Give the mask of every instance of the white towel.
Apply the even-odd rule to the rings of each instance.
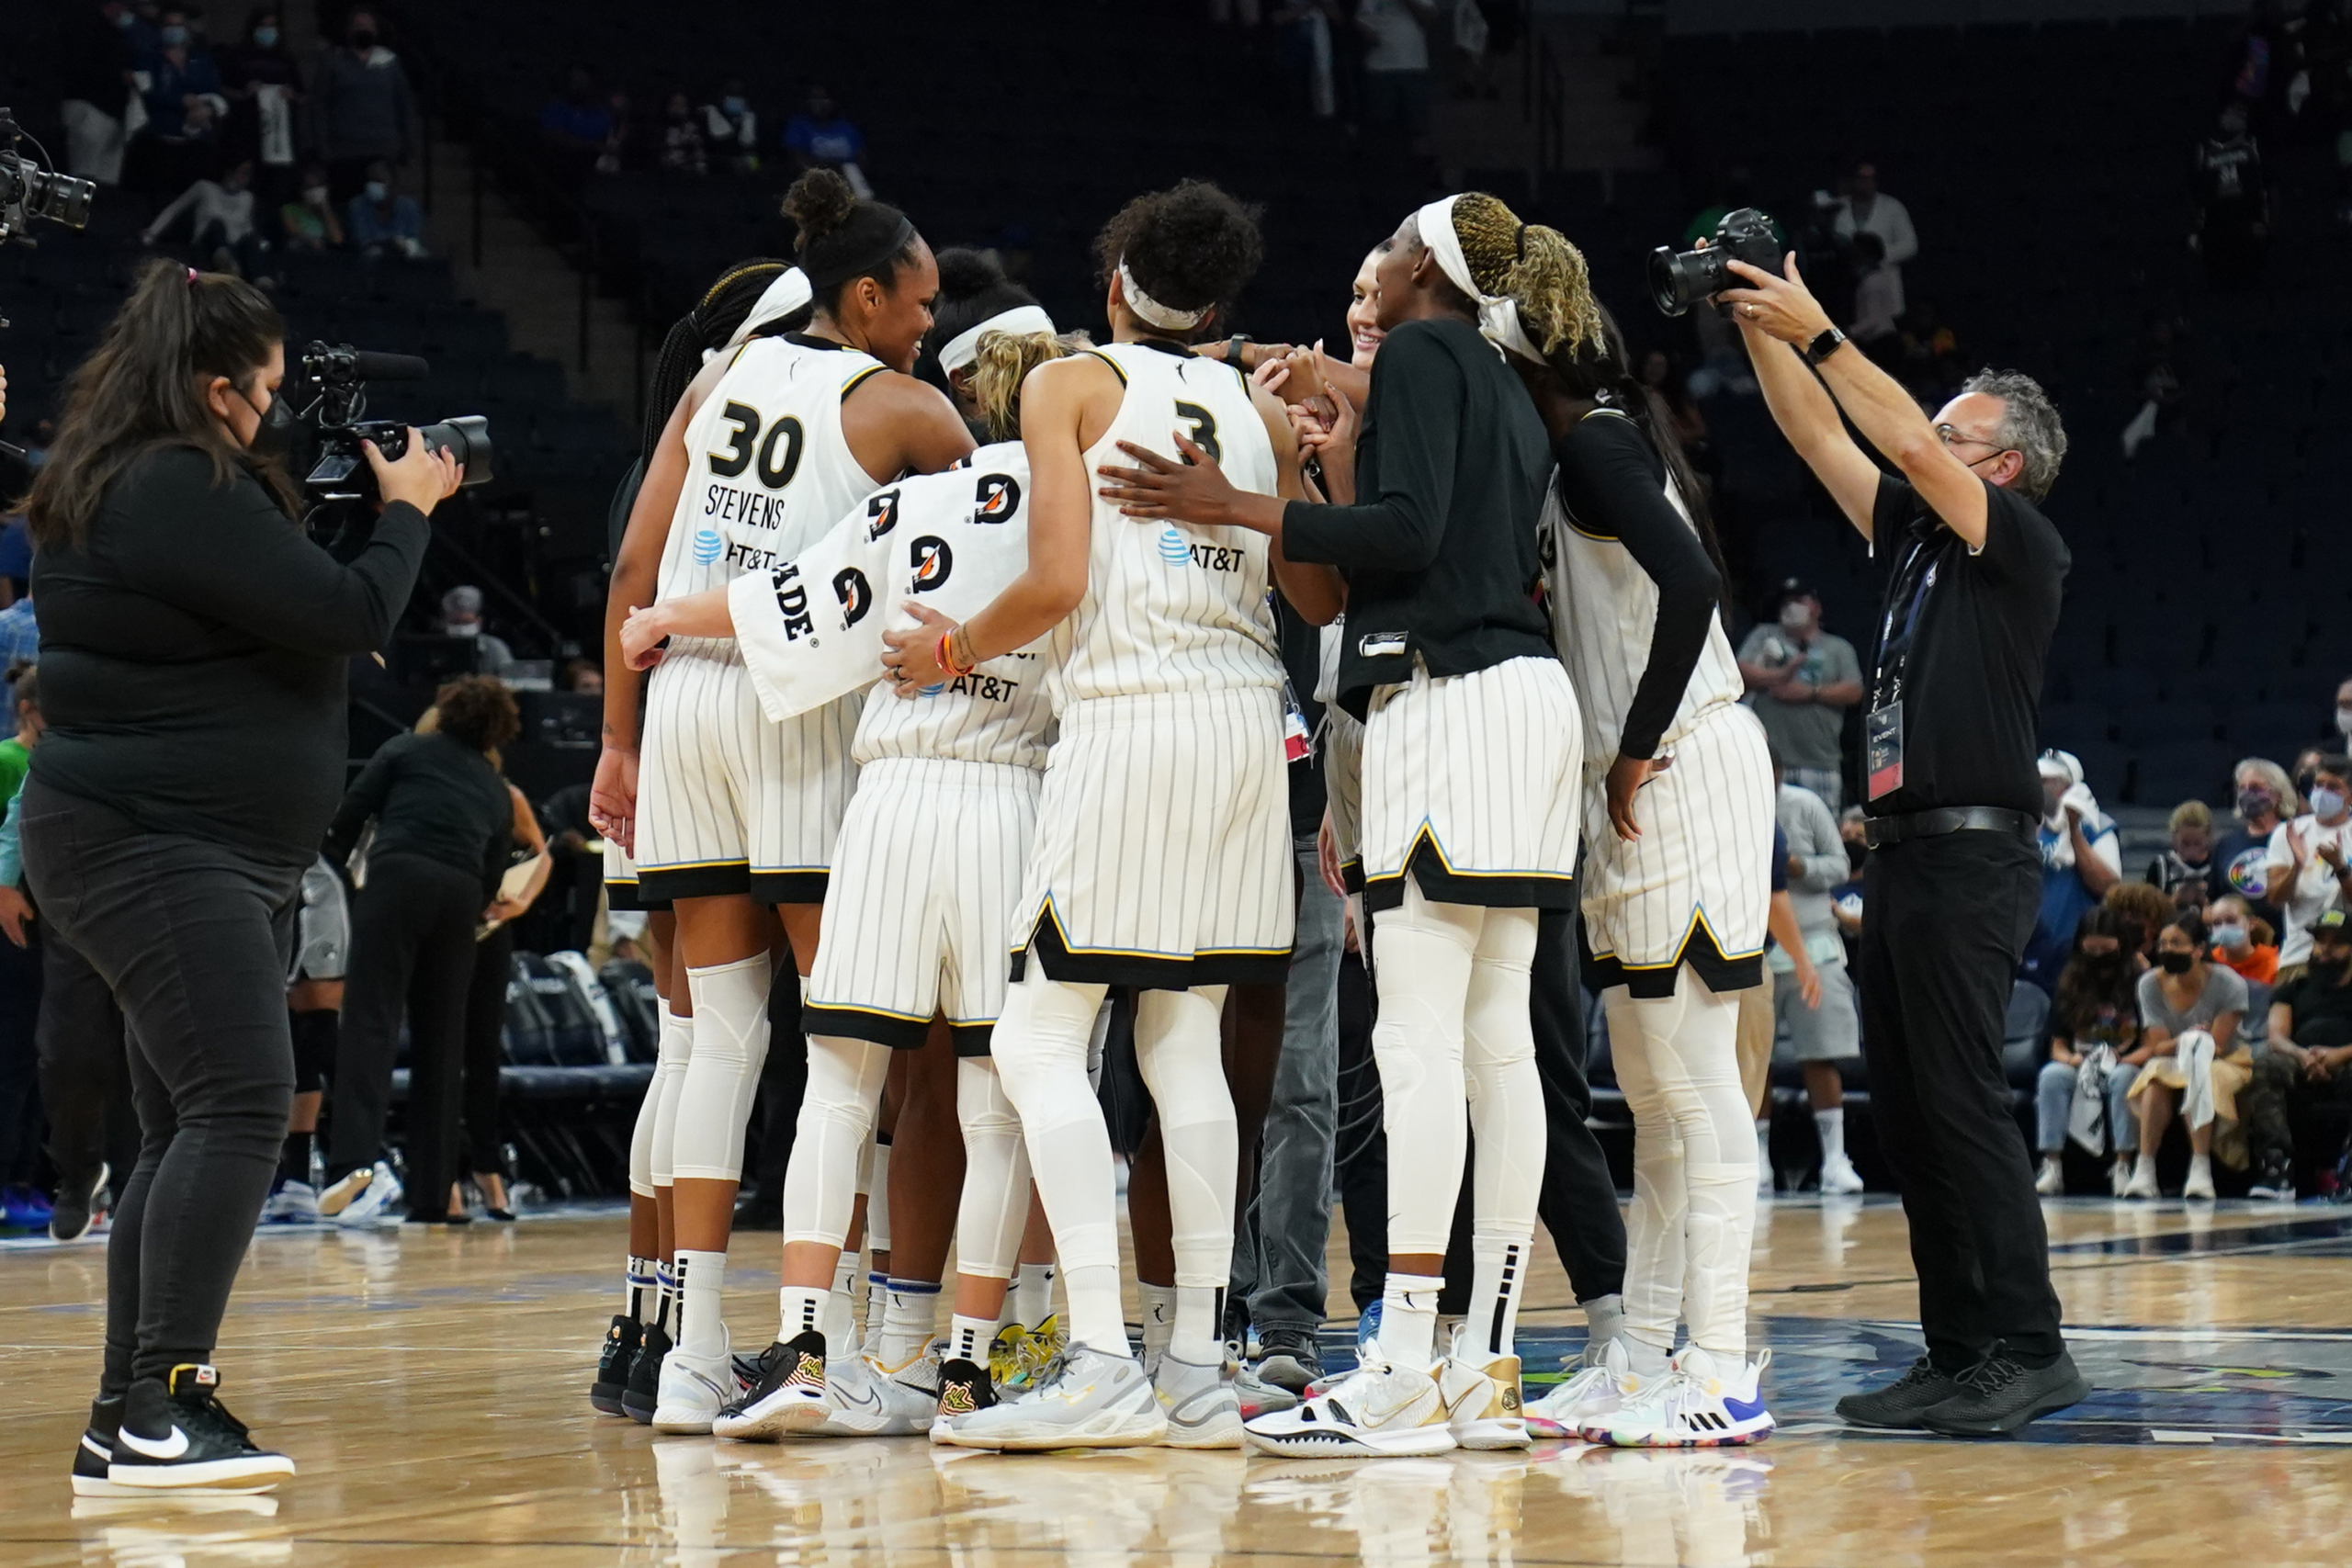
[[[2116,1055],[2111,1045],[2102,1043],[2086,1052],[2079,1066],[2068,1118],[2068,1136],[2095,1157],[2106,1154],[2111,1131],[2107,1125],[2106,1085],[2109,1076],[2117,1070]]]
[[[2189,1030],[2179,1036],[2176,1043],[2175,1060],[2187,1083],[2183,1092],[2183,1116],[2191,1130],[2207,1127],[2214,1121],[2216,1113],[2212,1070],[2217,1043],[2205,1030]]]

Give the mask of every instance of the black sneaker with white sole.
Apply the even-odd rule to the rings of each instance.
[[[78,1440],[71,1473],[74,1495],[87,1497],[109,1497],[138,1495],[130,1488],[116,1485],[109,1478],[108,1469],[124,1407],[122,1396],[95,1399],[87,1426]]]
[[[644,1326],[628,1314],[615,1314],[611,1319],[590,1393],[591,1405],[601,1414],[616,1416],[628,1416],[622,1401],[643,1336]]]
[[[292,1460],[253,1443],[248,1429],[218,1402],[219,1374],[210,1365],[185,1363],[174,1368],[168,1380],[141,1379],[131,1382],[111,1449],[107,1474],[114,1485],[153,1491],[200,1491],[243,1493],[266,1491],[296,1472]]]
[[[623,1414],[641,1424],[650,1424],[659,1403],[660,1376],[662,1364],[673,1344],[664,1328],[657,1324],[645,1325],[635,1359],[631,1363],[620,1400]]]
[[[99,1199],[106,1190],[111,1173],[110,1167],[102,1161],[94,1173],[67,1176],[61,1181],[48,1228],[52,1240],[62,1243],[78,1241],[88,1233],[101,1211]]]

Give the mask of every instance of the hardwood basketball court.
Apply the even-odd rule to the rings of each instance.
[[[2352,1209],[2066,1201],[2049,1204],[2055,1273],[2075,1354],[2098,1388],[2091,1400],[2010,1441],[1971,1444],[1844,1430],[1829,1412],[1836,1396],[1917,1354],[1913,1291],[1900,1210],[1891,1201],[1781,1200],[1759,1215],[1752,1308],[1780,1434],[1753,1449],[1627,1453],[1547,1443],[1528,1453],[1347,1463],[1164,1450],[1007,1457],[938,1449],[919,1438],[743,1446],[671,1437],[592,1413],[584,1398],[626,1238],[618,1209],[533,1217],[512,1228],[264,1231],[252,1248],[220,1350],[227,1403],[302,1469],[276,1496],[185,1503],[74,1499],[65,1474],[95,1380],[102,1312],[104,1246],[0,1242],[0,1362],[14,1418],[0,1432],[0,1563],[230,1568],[234,1564],[1110,1564],[1357,1559],[1380,1563],[1836,1565],[2156,1562],[2343,1565],[2352,1554]],[[1581,1329],[1555,1260],[1545,1251],[1521,1335],[1531,1382],[1549,1376]],[[728,1282],[739,1348],[773,1320],[775,1236],[740,1239]],[[1333,1324],[1332,1348],[1353,1344],[1345,1319]]]

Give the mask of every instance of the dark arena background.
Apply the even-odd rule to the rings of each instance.
[[[2046,508],[2074,555],[2041,707],[2041,743],[2068,755],[2126,886],[2258,895],[2271,826],[2241,795],[2276,776],[2289,826],[2352,730],[2352,5],[2332,0],[403,0],[170,6],[14,0],[0,7],[0,89],[28,163],[65,168],[116,125],[85,227],[33,219],[0,254],[6,442],[40,460],[66,388],[150,255],[241,274],[270,290],[293,349],[314,341],[422,358],[424,373],[368,389],[370,419],[488,418],[496,475],[436,510],[423,578],[383,657],[351,660],[351,768],[414,723],[452,675],[500,674],[524,721],[501,761],[542,822],[554,869],[516,931],[499,1103],[511,1227],[264,1223],[245,1259],[220,1346],[239,1411],[302,1467],[272,1496],[76,1499],[65,1481],[105,1317],[105,1224],[60,1243],[34,1058],[40,964],[0,951],[0,1564],[1206,1563],[1227,1560],[1734,1566],[2352,1561],[2352,1097],[2297,1100],[2285,1172],[2216,1156],[2212,1197],[2180,1198],[2191,1155],[2181,1129],[2154,1153],[2156,1196],[2122,1197],[2105,1160],[2068,1139],[2044,1171],[2053,1278],[2091,1398],[2004,1443],[1844,1427],[1830,1407],[1865,1372],[1905,1367],[1918,1346],[1913,1266],[1859,1061],[1842,1064],[1847,1150],[1866,1190],[1828,1193],[1804,1070],[1783,1051],[1768,1111],[1773,1196],[1758,1208],[1750,1314],[1779,1432],[1758,1446],[1665,1452],[1543,1440],[1531,1450],[1355,1464],[1148,1448],[998,1459],[910,1438],[730,1446],[595,1416],[583,1398],[619,1289],[630,1133],[656,1052],[641,919],[607,910],[587,787],[597,761],[613,496],[635,459],[663,333],[733,261],[793,254],[780,197],[804,166],[846,164],[937,246],[985,248],[1067,328],[1105,331],[1093,235],[1130,196],[1197,175],[1261,208],[1266,260],[1229,320],[1259,342],[1346,345],[1349,288],[1363,254],[1434,196],[1484,189],[1574,241],[1710,491],[1743,663],[1780,660],[1782,604],[1817,600],[1817,629],[1869,653],[1883,570],[1776,430],[1734,333],[1704,309],[1668,318],[1650,302],[1645,264],[1747,204],[1772,215],[1829,311],[1931,412],[1984,367],[2022,369],[2050,389],[2071,443]],[[797,1065],[779,1048],[752,1117],[729,1314],[764,1320]],[[1556,1382],[1585,1332],[1556,1257],[1542,1237],[1519,1340],[1531,1399]],[[2026,975],[2013,998],[2004,1066],[2030,1144],[2052,1114],[2050,982]],[[1592,1121],[1627,1191],[1633,1130],[1591,1007]],[[1358,1325],[1344,1216],[1333,1206],[1325,1367],[1352,1365]],[[0,457],[0,596],[28,596],[22,469]],[[326,83],[363,23],[398,87],[357,109]],[[1114,1124],[1140,1125],[1141,1084],[1115,1032],[1104,1094]],[[10,674],[38,658],[37,605],[0,611]],[[1341,1082],[1340,1154],[1377,1129],[1377,1105]],[[1857,799],[1862,717],[1849,706],[1829,774]],[[2272,987],[2251,976],[2242,1035],[2262,1039]],[[248,189],[247,220],[209,224],[212,197]],[[1888,197],[1906,215],[1899,262],[1880,233]],[[91,51],[125,13],[122,60]],[[162,55],[165,28],[188,28],[185,63]]]

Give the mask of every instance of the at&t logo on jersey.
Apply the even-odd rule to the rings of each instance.
[[[692,552],[695,559],[699,565],[707,566],[717,563],[725,547],[720,533],[706,526],[695,533],[692,541]]]
[[[1245,558],[1242,549],[1191,541],[1172,525],[1168,525],[1158,541],[1158,549],[1164,561],[1170,566],[1196,565],[1204,570],[1227,572],[1240,570]]]
[[[1192,554],[1190,544],[1173,525],[1167,525],[1159,541],[1159,550],[1164,561],[1172,566],[1181,566],[1188,563]]]

